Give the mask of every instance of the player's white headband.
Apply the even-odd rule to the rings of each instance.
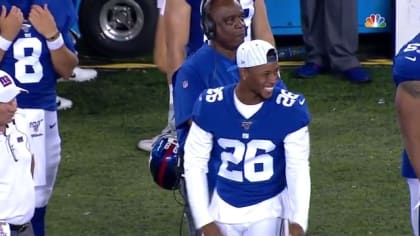
[[[278,57],[277,52],[273,45],[265,41],[261,40],[252,40],[250,41],[246,41],[239,46],[236,53],[236,58],[237,64],[239,68],[244,68],[253,67],[269,63],[278,61]]]

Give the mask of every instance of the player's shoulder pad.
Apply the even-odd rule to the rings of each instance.
[[[418,34],[411,40],[403,46],[402,47],[397,54],[394,60],[398,63],[404,63],[420,65],[420,34]]]
[[[302,94],[291,92],[284,88],[279,88],[276,94],[275,95],[275,103],[281,106],[286,108],[299,107],[306,107],[307,105],[306,99]]]
[[[398,53],[394,58],[393,65],[393,77],[394,81],[397,85],[402,82],[406,81],[419,80],[420,72],[420,34],[419,34],[411,40],[402,47]]]

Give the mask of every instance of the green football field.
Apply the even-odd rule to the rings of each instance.
[[[98,80],[85,83],[65,82],[58,85],[59,94],[74,101],[74,109],[59,112],[62,141],[62,161],[54,194],[47,215],[47,234],[54,236],[70,236],[79,235],[100,236],[115,235],[150,236],[185,235],[185,227],[182,223],[182,201],[178,193],[161,189],[153,183],[148,167],[148,153],[135,149],[138,139],[151,137],[165,127],[167,112],[167,87],[164,75],[154,69],[123,70],[100,70]],[[290,90],[303,93],[307,99],[312,117],[310,128],[311,136],[311,163],[312,193],[308,235],[409,235],[408,192],[404,181],[400,176],[400,161],[401,143],[396,121],[393,101],[394,91],[390,66],[370,66],[369,70],[372,74],[373,82],[365,85],[353,85],[336,75],[325,75],[309,80],[297,80],[292,77],[291,68],[282,68],[282,77]]]

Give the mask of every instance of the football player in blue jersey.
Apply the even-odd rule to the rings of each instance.
[[[420,88],[420,33],[401,48],[399,52],[394,59],[393,70],[393,76],[396,87],[395,103],[397,111],[397,115],[404,145],[404,150],[402,154],[402,176],[406,178],[410,194],[410,212],[413,235],[420,236],[419,222],[420,188],[419,175],[420,177]]]
[[[36,195],[35,213],[32,222],[36,236],[43,236],[46,207],[51,196],[60,160],[61,144],[58,128],[56,105],[56,81],[58,77],[69,78],[78,62],[73,43],[68,33],[76,17],[76,13],[71,0],[0,0],[1,11],[0,16],[0,68],[10,74],[15,79],[16,85],[29,91],[29,93],[21,93],[17,98],[18,105],[29,121],[29,127],[36,164],[34,172],[35,189]]]
[[[166,30],[165,34],[171,37],[166,37],[167,53],[167,79],[169,90],[169,104],[168,125],[161,134],[173,132],[175,128],[174,123],[173,106],[172,102],[173,92],[172,88],[173,84],[172,79],[173,75],[180,67],[186,58],[190,56],[200,48],[205,40],[205,36],[200,26],[201,15],[200,4],[208,0],[172,0],[166,2],[165,13],[165,24]],[[264,0],[238,0],[242,5],[246,30],[246,36],[245,40],[256,39],[263,39],[275,45],[275,42],[268,19]],[[154,138],[148,139],[140,140],[137,146],[142,150],[150,151],[154,142],[160,134]]]
[[[192,114],[192,109],[194,102],[203,90],[209,88],[213,88],[238,82],[239,80],[239,72],[235,60],[236,50],[241,43],[245,40],[249,40],[249,28],[246,23],[251,21],[246,18],[247,14],[238,0],[209,0],[203,2],[199,11],[201,14],[199,20],[201,30],[208,40],[206,44],[200,43],[195,45],[201,45],[192,55],[188,57],[173,77],[174,91],[175,125],[177,132],[180,156],[182,151],[189,128]],[[180,180],[181,188],[184,188],[183,179]],[[212,187],[212,183],[210,183],[210,190]],[[191,44],[195,40],[190,40]],[[203,35],[199,36],[202,40]],[[272,39],[272,34],[269,30]]]
[[[307,227],[310,198],[309,145],[308,125],[311,120],[304,97],[276,86],[278,78],[278,58],[276,50],[270,43],[262,40],[246,41],[238,47],[236,58],[240,73],[240,83],[206,90],[200,95],[194,106],[192,124],[184,148],[184,166],[187,188],[195,191],[188,191],[188,197],[196,226],[205,235],[254,236],[265,235],[303,235]],[[216,171],[214,192],[210,193],[208,187],[208,179],[206,173],[211,171],[210,167]],[[287,228],[282,219],[287,219],[289,223]]]

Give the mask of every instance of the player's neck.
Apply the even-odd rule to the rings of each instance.
[[[234,91],[236,95],[240,102],[246,105],[255,105],[260,103],[263,102],[263,99],[257,94],[250,91],[242,86],[241,87],[241,83],[238,83]]]

